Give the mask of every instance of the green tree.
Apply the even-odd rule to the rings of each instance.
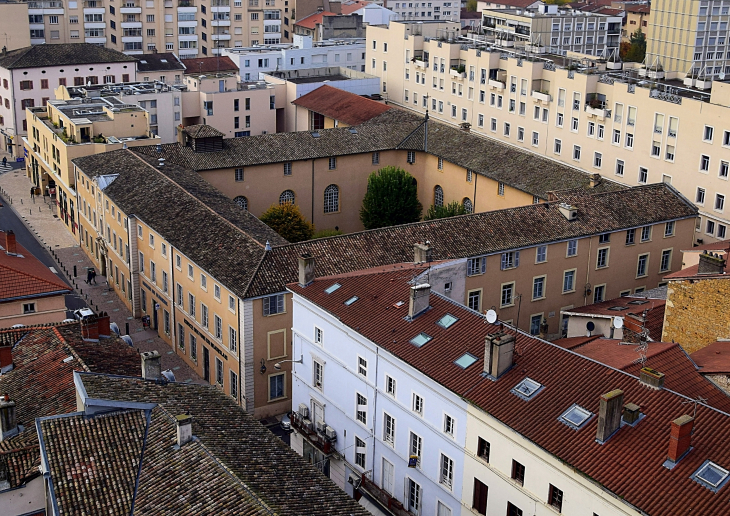
[[[410,174],[399,168],[388,166],[371,173],[368,179],[367,192],[364,198],[360,214],[360,218],[365,228],[372,229],[419,221],[422,211],[422,206],[417,197],[417,182]]]
[[[455,201],[443,206],[439,206],[431,205],[427,212],[424,220],[431,220],[467,214],[467,212],[463,204],[456,201]]]
[[[466,8],[468,12],[473,12],[477,11],[477,0],[467,0]]]
[[[260,220],[269,226],[281,236],[292,243],[311,239],[314,233],[314,226],[304,218],[297,205],[290,203],[286,203],[281,205],[274,204],[261,215]]]
[[[630,48],[623,59],[624,61],[631,62],[643,62],[645,57],[646,49],[646,37],[639,27],[630,37]]]

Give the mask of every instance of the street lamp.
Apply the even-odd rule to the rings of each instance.
[[[288,362],[295,363],[303,363],[303,357],[299,357],[301,358],[298,360],[285,360],[278,362],[274,364],[274,368],[277,370],[281,370],[281,364]]]

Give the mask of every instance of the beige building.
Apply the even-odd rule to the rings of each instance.
[[[28,21],[28,4],[24,2],[14,2],[8,1],[0,4],[0,14],[3,20],[12,20],[12,23],[3,23],[3,35],[2,44],[8,51],[30,46],[30,33]]]
[[[435,40],[443,24],[419,24],[417,30],[412,24],[392,23],[388,30],[376,27],[368,27],[367,72],[381,76],[390,103],[423,113],[428,109],[431,117],[450,124],[469,124],[472,132],[614,180],[631,186],[662,181],[671,183],[700,209],[696,238],[699,243],[726,238],[730,221],[724,199],[730,194],[730,127],[723,124],[730,112],[730,85],[713,82],[711,94],[662,83],[663,72],[644,68],[624,76],[620,63],[587,60],[583,62],[550,55],[540,56],[510,55],[484,44],[467,45]]]
[[[625,13],[625,17],[621,41],[624,42],[630,42],[630,38],[637,30],[641,30],[644,34],[646,36],[651,13],[649,4],[631,4],[627,3],[622,5]]]

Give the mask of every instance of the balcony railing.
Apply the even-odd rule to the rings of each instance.
[[[28,4],[28,9],[50,9],[48,8],[56,9],[63,8],[64,6],[62,1],[29,1]]]
[[[178,7],[195,7],[195,2],[192,0],[179,0],[178,5]]]
[[[388,509],[396,516],[415,516],[414,514],[406,509],[400,501],[390,495],[389,493],[377,486],[377,484],[371,480],[363,473],[360,489],[364,490],[384,507]]]
[[[296,411],[291,414],[291,424],[296,429],[312,443],[317,448],[326,455],[331,454],[335,452],[334,442],[316,431],[313,427],[314,423],[313,422],[305,423],[305,419],[300,416]]]

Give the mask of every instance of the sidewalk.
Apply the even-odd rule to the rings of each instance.
[[[173,371],[177,381],[206,384],[170,347],[154,330],[144,330],[140,319],[135,318],[113,290],[109,290],[104,276],[96,275],[97,285],[87,285],[85,281],[87,269],[94,265],[54,213],[56,208],[37,196],[35,205],[29,196],[30,184],[23,169],[0,174],[0,188],[5,192],[5,196],[13,199],[12,208],[16,211],[42,244],[51,252],[58,265],[58,274],[64,274],[74,288],[76,296],[97,312],[104,311],[108,313],[111,321],[117,324],[122,334],[126,334],[126,324],[129,324],[129,334],[135,346],[140,352],[156,350],[160,352],[162,369]],[[76,265],[77,277],[72,274]]]

